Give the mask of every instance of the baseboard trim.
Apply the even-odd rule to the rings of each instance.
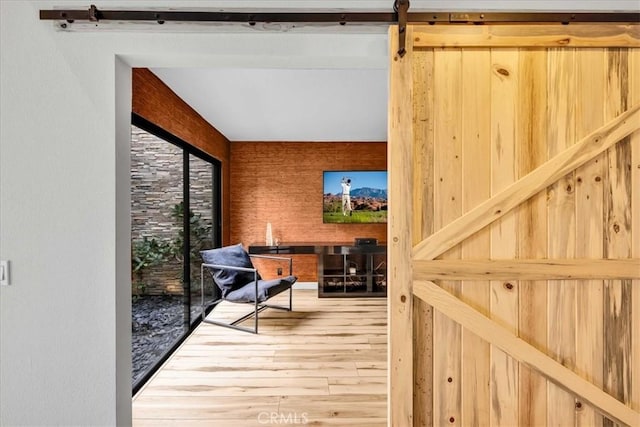
[[[298,289],[317,290],[318,288],[318,283],[316,282],[297,282],[293,285],[293,289]]]

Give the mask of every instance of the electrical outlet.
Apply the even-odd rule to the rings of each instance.
[[[280,276],[284,273],[282,273],[282,268],[277,268],[277,275]]]

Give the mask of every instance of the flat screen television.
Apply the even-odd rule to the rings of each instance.
[[[372,171],[342,170],[340,171],[323,171],[323,223],[387,223],[387,171]]]

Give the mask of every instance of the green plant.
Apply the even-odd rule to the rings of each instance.
[[[171,246],[170,242],[162,242],[155,238],[151,238],[144,236],[142,240],[134,241],[132,245],[132,272],[136,279],[133,284],[135,291],[135,299],[140,295],[146,292],[147,286],[142,277],[145,269],[158,265],[164,261],[171,251]]]
[[[132,272],[140,274],[144,269],[161,263],[171,251],[171,245],[160,241],[155,238],[148,238],[146,235],[142,240],[134,241],[132,253]]]
[[[203,220],[201,214],[189,209],[190,239],[190,253],[192,261],[199,260],[199,252],[208,245],[211,246],[211,226],[206,224]],[[181,228],[176,238],[171,243],[171,254],[179,260],[183,260],[184,230]],[[184,204],[181,202],[172,206],[172,216],[177,223],[182,224],[184,217]]]
[[[141,281],[138,281],[133,284],[135,290],[135,294],[132,297],[132,301],[137,301],[140,296],[145,294],[147,287],[146,283]]]
[[[133,285],[137,296],[147,291],[147,286],[143,279],[143,274],[146,269],[160,264],[171,258],[183,263],[184,230],[182,226],[184,215],[184,204],[181,202],[172,206],[171,215],[178,226],[180,230],[177,237],[170,241],[165,241],[146,236],[139,240],[134,241],[132,245],[132,272],[135,277]],[[190,252],[192,263],[197,264],[200,258],[199,251],[211,245],[211,226],[206,225],[201,215],[190,210],[189,214],[190,232]],[[193,272],[199,276],[199,268],[194,268]]]

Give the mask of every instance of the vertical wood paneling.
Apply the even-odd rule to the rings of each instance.
[[[575,49],[548,49],[548,95],[547,146],[549,158],[555,156],[573,144],[575,140],[575,72],[574,65]],[[565,366],[573,369],[575,365],[575,324],[576,308],[575,281],[548,280],[548,289],[547,328],[547,347],[550,355]],[[548,258],[575,258],[575,177],[573,171],[549,187],[547,191],[548,209]],[[572,395],[549,382],[548,395],[548,426],[573,425],[575,416],[575,403]]]
[[[637,132],[630,137],[632,154],[631,171],[631,190],[632,198],[631,202],[632,228],[632,256],[640,259],[640,133]],[[631,336],[633,357],[632,364],[634,368],[632,382],[632,398],[631,407],[640,412],[640,363],[640,280],[633,280],[632,285],[632,308],[633,312]],[[629,53],[630,105],[636,105],[640,103],[640,49],[630,49]]]
[[[489,198],[491,194],[491,153],[490,144],[491,112],[490,108],[481,108],[491,96],[491,58],[489,49],[467,50],[462,52],[462,114],[461,118],[462,132],[462,194],[463,212],[467,212]],[[489,343],[463,328],[462,333],[462,417],[460,426],[485,426],[489,424],[490,402],[489,374],[490,360],[490,348]],[[462,282],[462,298],[484,314],[489,315],[489,280]],[[485,257],[490,251],[490,229],[486,228],[467,239],[462,245],[462,258],[476,259]]]
[[[388,119],[389,199],[388,256],[390,268],[388,288],[389,315],[389,425],[394,426],[413,426],[413,352],[412,311],[413,305],[411,252],[412,248],[412,229],[413,207],[411,184],[413,177],[412,159],[413,131],[412,90],[413,86],[412,71],[413,54],[412,43],[408,43],[404,57],[397,55],[399,47],[398,26],[390,26],[389,31],[390,71],[390,89]],[[413,27],[409,26],[406,30],[407,40],[412,40]]]
[[[604,328],[605,332],[604,347],[604,386],[606,391],[626,404],[631,402],[631,321],[631,280],[606,280],[604,288]],[[631,256],[631,151],[628,137],[607,151],[606,177],[604,187],[605,240],[604,251],[604,258],[626,258]],[[607,70],[607,79],[605,111],[605,118],[611,118],[626,110],[628,106],[628,82],[628,49],[609,49],[606,54]],[[614,425],[610,420],[605,420],[605,425]]]
[[[516,98],[518,86],[519,63],[519,54],[517,49],[493,49],[491,55],[492,68],[491,85],[491,189],[492,195],[499,192],[515,181],[516,177],[515,149],[516,145],[515,125],[516,121]],[[519,364],[514,359],[493,345],[491,351],[491,415],[489,425],[511,427],[518,424],[518,378]],[[518,329],[518,302],[519,286],[516,281],[495,281],[491,282],[491,317],[516,335]],[[498,221],[491,225],[491,259],[512,259],[517,257],[517,215],[511,211]]]
[[[433,193],[434,189],[433,174],[434,120],[433,98],[434,87],[433,83],[434,73],[434,53],[432,49],[415,51],[413,65],[413,90],[414,132],[413,155],[414,170],[412,187],[413,191],[414,210],[416,214],[413,218],[413,241],[414,245],[433,233],[433,218],[434,214]]]
[[[545,49],[524,49],[520,53],[518,92],[518,107],[516,131],[518,171],[518,176],[522,177],[545,161],[547,157],[546,138],[546,111],[547,105],[546,82],[547,66]],[[547,322],[545,314],[547,302],[546,282],[521,281],[519,296],[519,315],[520,337],[541,350],[546,352],[547,336]],[[547,258],[547,247],[546,192],[542,192],[523,203],[518,209],[518,250],[520,258]],[[541,376],[525,366],[520,366],[519,413],[519,425],[545,425],[547,421],[547,381]]]
[[[434,104],[438,107],[434,108],[434,132],[436,144],[434,148],[434,206],[434,230],[438,230],[462,214],[462,192],[461,179],[462,165],[461,130],[460,126],[462,90],[461,75],[461,50],[436,50],[434,58]],[[434,412],[433,419],[434,425],[460,425],[461,411],[461,327],[442,313],[435,311],[434,316],[433,338],[434,342],[434,367],[433,380]],[[456,295],[460,294],[460,282],[443,281],[441,285],[445,290]],[[442,258],[460,258],[460,248],[456,247],[443,254]]]
[[[413,229],[413,245],[433,233],[433,214],[434,210],[433,193],[433,50],[427,50],[414,52],[413,71],[413,108],[414,112],[413,175],[413,194],[414,206]],[[414,408],[414,426],[429,426],[433,425],[432,416],[433,401],[432,388],[433,364],[432,356],[433,340],[433,311],[430,305],[418,298],[413,299],[413,330]]]
[[[414,421],[413,425],[417,427],[429,426],[433,426],[433,329],[433,308],[424,301],[418,298],[414,298],[413,305],[413,368],[414,373],[413,396],[413,409]]]
[[[525,175],[640,100],[640,84],[634,74],[640,74],[640,56],[638,49],[572,48],[493,48],[443,48],[439,46],[414,55],[413,116],[414,120],[413,173],[409,189],[416,204],[411,221],[414,245]],[[640,382],[632,369],[640,364],[640,290],[628,280],[557,281],[493,281],[438,282],[441,287],[512,331],[522,339],[632,407],[640,409]],[[494,426],[555,425],[597,426],[612,423],[574,395],[568,393],[449,320],[446,313],[433,311],[433,330],[429,329],[430,306],[414,301],[413,342],[414,425],[490,425]],[[619,258],[640,257],[640,219],[636,212],[640,201],[640,136],[638,132],[557,182],[440,257],[451,259],[478,259],[490,254],[491,259]],[[429,382],[429,348],[433,351],[432,386]],[[433,414],[421,408],[433,404]],[[421,46],[430,45],[421,33]]]
[[[603,280],[578,281],[576,292],[576,370],[587,379],[599,387],[603,386],[602,374],[603,358]],[[603,193],[604,155],[601,155],[576,170],[576,258],[603,258],[603,245],[597,242],[603,242]],[[587,49],[579,51],[576,57],[576,84],[578,89],[576,93],[576,138],[582,138],[604,123],[604,70],[605,72],[604,54],[602,49]],[[576,404],[576,426],[601,426],[604,418],[590,406],[578,400]]]

